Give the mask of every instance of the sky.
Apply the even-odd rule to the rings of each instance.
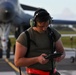
[[[50,14],[51,15],[53,16],[61,14],[59,15],[63,15],[63,18],[65,14],[70,15],[72,14],[74,16],[75,14],[76,16],[76,0],[19,0],[20,3],[32,6],[37,7],[45,8]],[[75,17],[73,17],[73,18],[74,18]]]

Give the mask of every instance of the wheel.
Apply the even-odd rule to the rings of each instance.
[[[3,52],[1,48],[0,49],[0,58],[2,58]]]
[[[70,58],[71,63],[74,63],[75,59],[73,56]]]
[[[13,54],[15,54],[15,44],[13,47]]]
[[[7,49],[6,52],[6,57],[9,58],[10,58],[10,49]]]

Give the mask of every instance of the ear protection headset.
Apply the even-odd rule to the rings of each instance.
[[[49,14],[45,9],[38,9],[34,14],[34,16],[31,20],[30,18],[30,23],[31,27],[35,27],[36,25],[36,19],[38,18],[39,21],[44,22],[42,21],[46,22],[44,21],[49,20],[49,25],[52,21],[52,18]]]

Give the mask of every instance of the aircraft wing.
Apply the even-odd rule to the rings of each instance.
[[[23,9],[26,10],[33,11],[35,11],[39,8],[33,7],[28,5],[20,4]]]
[[[65,20],[57,19],[53,19],[52,22],[52,24],[74,24],[72,25],[76,24],[76,21],[74,20]],[[33,7],[28,5],[20,4],[21,6],[24,10],[35,11],[39,8],[36,7]]]
[[[72,25],[76,24],[76,21],[74,20],[65,20],[57,19],[53,19],[52,22],[52,24],[74,24]],[[30,6],[28,5],[20,4],[21,6],[24,10],[35,11],[39,8],[37,7]]]
[[[52,22],[52,24],[70,24],[74,25],[75,24],[76,26],[76,21],[74,20],[63,20],[57,19],[53,19]]]

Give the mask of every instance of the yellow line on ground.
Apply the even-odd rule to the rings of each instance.
[[[13,65],[15,64],[12,64],[7,58],[3,59],[13,68],[16,72],[20,72],[18,68]],[[22,72],[21,70],[21,74],[24,75],[26,75]]]

